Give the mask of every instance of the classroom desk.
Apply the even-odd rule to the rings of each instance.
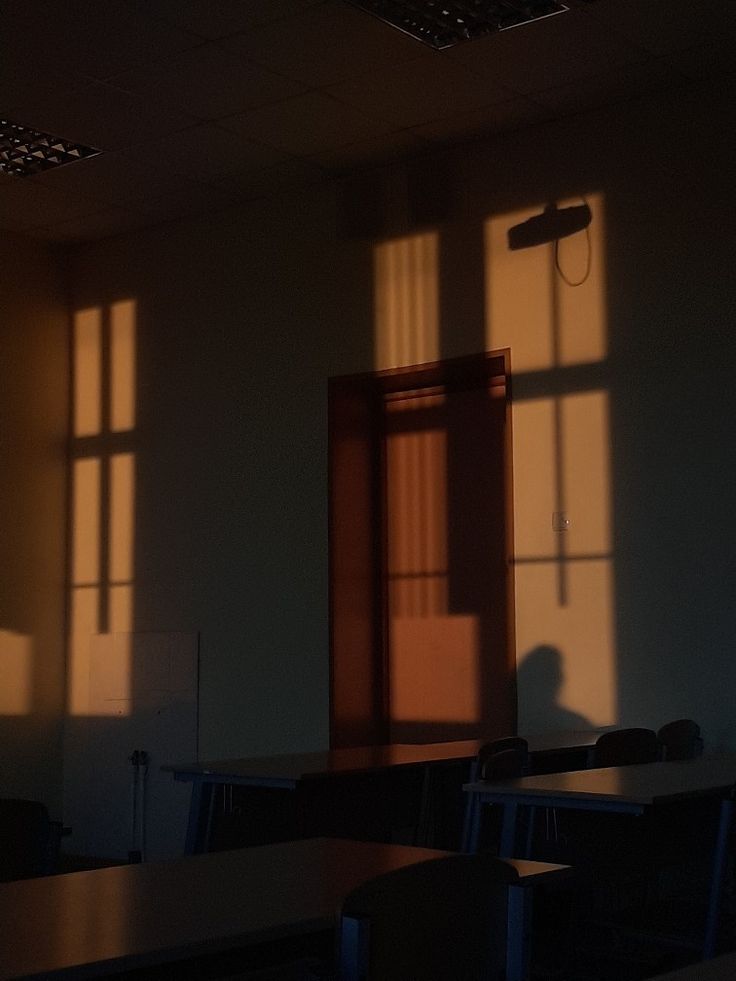
[[[736,754],[719,757],[652,763],[530,776],[494,783],[476,782],[465,786],[465,791],[474,796],[479,805],[494,803],[503,807],[500,855],[509,856],[515,852],[518,812],[520,807],[563,808],[602,811],[639,815],[653,805],[704,796],[722,795],[721,814],[713,858],[711,891],[703,956],[710,957],[714,954],[719,902],[725,866],[728,833],[732,820],[733,800],[727,799],[736,782]],[[481,806],[476,806],[464,849],[472,852],[477,849]],[[527,852],[531,838],[527,838]]]
[[[336,929],[338,911],[347,892],[375,875],[447,853],[411,847],[320,838],[203,855],[167,862],[122,866],[0,884],[0,981],[75,979],[112,976],[126,970],[143,969]],[[568,873],[568,866],[521,861],[513,862],[520,878],[509,890],[509,977],[521,981],[527,976],[528,952],[527,922],[531,911],[531,886]]]
[[[359,778],[412,770],[421,772],[422,811],[426,811],[431,770],[440,766],[474,761],[484,741],[477,739],[429,744],[399,744],[341,749],[275,756],[225,760],[166,766],[161,768],[173,773],[174,780],[192,783],[189,817],[185,845],[185,854],[196,854],[208,850],[213,818],[214,796],[217,787],[247,787],[291,792],[293,808],[298,814],[289,837],[299,836],[308,810],[320,795],[325,796],[327,786],[352,780],[354,787]],[[550,759],[568,753],[576,760],[591,749],[602,730],[576,730],[527,737],[531,756],[543,766]],[[321,829],[317,827],[306,830],[317,834]]]
[[[736,952],[732,952],[713,959],[705,963],[699,962],[651,979],[651,981],[732,981],[736,976]]]

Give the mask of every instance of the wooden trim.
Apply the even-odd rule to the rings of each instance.
[[[513,524],[510,353],[507,349],[424,364],[330,378],[328,382],[329,489],[328,494],[329,519],[330,743],[331,748],[387,741],[389,732],[388,589],[385,573],[388,547],[386,523],[387,505],[385,409],[390,403],[419,396],[484,389],[493,397],[503,397],[505,405],[502,424],[503,548],[502,564],[505,571],[505,672],[513,687],[511,721],[515,732],[516,719],[514,586],[513,575]],[[356,686],[370,681],[375,690],[354,693],[366,713],[362,726],[358,724],[352,734],[344,728],[343,705],[336,702],[346,694],[339,664],[345,654],[356,663],[357,650],[338,651],[341,612],[337,608],[340,590],[353,587],[339,581],[337,562],[342,504],[336,500],[339,441],[346,435],[338,416],[340,395],[363,402],[365,431],[353,437],[364,440],[364,453],[374,462],[362,491],[356,490],[355,517],[372,543],[368,546],[362,541],[363,580],[366,592],[355,611],[355,616],[363,619],[358,632],[366,649],[368,635],[372,636],[372,650],[363,654],[365,661],[355,676]],[[365,506],[371,513],[360,513]]]

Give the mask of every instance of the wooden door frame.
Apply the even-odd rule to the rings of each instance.
[[[383,425],[385,397],[420,391],[424,394],[482,388],[495,389],[504,400],[503,445],[501,451],[503,463],[504,566],[507,571],[505,586],[505,650],[508,672],[515,678],[512,457],[510,370],[510,351],[505,349],[419,365],[329,378],[328,383],[328,440],[329,480],[328,495],[329,579],[330,747],[388,743],[389,720],[387,583],[386,578],[386,443]],[[346,638],[341,632],[347,584],[344,579],[345,553],[351,550],[344,538],[354,533],[370,569],[364,571],[365,609],[362,636],[364,651],[346,650]],[[339,456],[350,436],[350,422],[339,416],[342,411],[363,416],[363,448],[357,466],[369,469],[361,487],[356,483],[355,522],[362,522],[362,529],[354,530],[346,506],[344,484],[349,477]],[[356,670],[356,683],[371,687],[356,693],[356,703],[362,701],[362,716],[351,726],[344,708],[348,700],[350,660]],[[353,451],[357,453],[360,434],[353,432]],[[516,695],[514,683],[514,720]],[[359,513],[361,507],[370,513]]]

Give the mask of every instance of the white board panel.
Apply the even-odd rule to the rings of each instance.
[[[197,759],[198,701],[198,635],[191,633],[146,632],[98,634],[90,637],[90,694],[88,712],[69,719],[70,730],[66,741],[64,822],[72,828],[72,836],[64,842],[68,852],[126,860],[131,849],[145,845],[145,857],[151,861],[182,855],[190,791],[187,785],[175,784],[170,773],[161,773],[162,764]],[[133,788],[135,771],[130,759],[135,750],[147,752],[149,761],[145,784],[145,842],[133,833]]]

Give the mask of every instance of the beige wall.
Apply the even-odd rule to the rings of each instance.
[[[509,345],[513,369],[515,565],[521,726],[526,730],[576,721],[659,724],[684,713],[702,721],[709,745],[736,745],[730,693],[736,682],[731,648],[736,629],[732,589],[736,519],[731,503],[735,469],[733,203],[728,176],[733,150],[729,93],[691,89],[445,153],[434,200],[411,198],[412,168],[381,173],[391,204],[383,234],[371,239],[345,234],[338,188],[328,186],[197,222],[182,222],[78,249],[73,258],[74,309],[90,310],[133,299],[136,312],[136,415],[125,449],[135,455],[129,620],[133,630],[201,632],[200,754],[211,757],[325,746],[327,736],[326,378],[338,374]],[[506,226],[552,200],[573,203],[584,193],[593,207],[591,275],[582,287],[567,286],[554,271],[549,247],[510,254],[504,247]],[[585,242],[565,242],[559,261],[571,279],[585,271]],[[553,533],[551,513],[561,510],[571,519],[568,532]],[[445,213],[442,222],[411,221],[418,212]],[[556,656],[563,675],[556,690]]]
[[[61,732],[64,698],[63,596],[66,498],[67,360],[66,309],[56,262],[44,247],[5,234],[0,245],[0,461],[0,509],[2,513],[0,585],[0,795],[42,798],[55,818],[61,817]]]
[[[392,206],[383,235],[372,240],[346,236],[331,187],[200,223],[183,223],[80,250],[75,269],[78,308],[132,297],[137,302],[139,351],[135,574],[135,629],[201,630],[201,750],[205,756],[323,745],[326,739],[326,376],[509,345],[514,373],[514,483],[520,723],[527,730],[583,718],[598,723],[660,723],[681,713],[701,718],[712,743],[731,742],[730,643],[735,624],[728,583],[734,532],[729,493],[736,465],[730,434],[735,417],[730,381],[734,361],[732,252],[733,208],[728,181],[727,97],[694,90],[528,131],[444,156],[436,198],[423,206],[447,213],[443,223],[412,224],[403,194],[413,177],[400,169],[382,175]],[[550,247],[511,253],[505,247],[505,228],[552,200],[573,203],[584,193],[593,207],[591,275],[582,287],[567,286],[554,271]],[[571,279],[585,272],[586,248],[583,236],[563,244],[559,261]],[[553,702],[549,654],[538,647],[558,650],[564,678]],[[552,514],[561,509],[571,519],[568,532],[553,533]]]

